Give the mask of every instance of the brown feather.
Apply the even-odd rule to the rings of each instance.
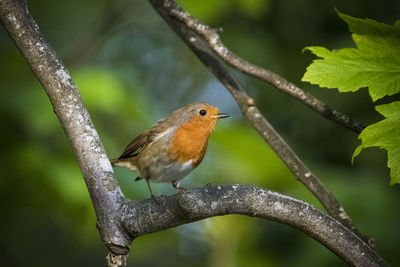
[[[164,131],[170,127],[171,127],[169,117],[162,119],[149,129],[132,140],[127,146],[124,151],[119,158],[120,159],[133,157],[138,155],[142,149],[150,143],[153,142],[156,136]]]
[[[135,156],[139,153],[138,150],[139,150],[150,142],[151,142],[149,135],[146,132],[142,134],[133,139],[127,146],[124,151],[120,156],[119,159],[127,158]]]
[[[138,170],[137,169],[136,164],[137,166],[137,157],[128,157],[130,158],[125,158],[119,159],[121,158],[115,159],[111,159],[110,161],[111,165],[115,167],[116,166],[125,167],[130,169],[134,171]]]

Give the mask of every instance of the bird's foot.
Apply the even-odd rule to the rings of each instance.
[[[160,200],[155,196],[156,195],[151,194],[151,198],[160,206],[161,204]]]

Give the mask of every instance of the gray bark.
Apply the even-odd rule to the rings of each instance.
[[[304,202],[273,192],[255,187],[238,185],[209,187],[185,190],[174,195],[159,197],[157,202],[151,199],[138,202],[126,199],[120,190],[101,142],[95,129],[77,88],[61,61],[42,35],[37,25],[29,13],[24,0],[0,0],[0,21],[8,32],[46,92],[76,156],[89,192],[97,217],[97,227],[103,241],[110,251],[107,260],[109,266],[126,266],[126,256],[129,251],[131,243],[136,237],[195,221],[215,216],[230,214],[240,214],[268,219],[287,224],[300,230],[324,245],[349,264],[360,266],[387,266],[377,253],[351,231],[333,218]],[[239,95],[244,93],[238,90]]]
[[[44,88],[51,102],[54,111],[58,118],[71,145],[77,159],[92,200],[97,217],[97,226],[106,245],[112,250],[128,251],[131,239],[128,234],[115,223],[114,218],[119,212],[124,197],[114,177],[112,168],[96,131],[77,88],[64,65],[41,33],[36,23],[30,15],[25,0],[0,0],[0,14],[1,22],[12,38],[31,69]]]

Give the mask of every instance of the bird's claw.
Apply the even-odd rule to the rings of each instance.
[[[155,195],[151,194],[151,197],[160,207],[161,203],[157,197]]]

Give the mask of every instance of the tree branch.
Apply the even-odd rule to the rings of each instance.
[[[200,60],[216,77],[226,88],[234,98],[243,114],[282,160],[299,181],[305,185],[316,197],[321,203],[330,215],[338,220],[367,242],[372,246],[374,245],[373,239],[362,235],[354,225],[339,202],[318,177],[316,177],[292,150],[260,112],[256,106],[253,99],[249,97],[243,88],[223,66],[210,50],[208,45],[192,28],[195,23],[192,19],[186,22],[193,25],[189,27],[182,19],[178,19],[176,14],[179,13],[186,18],[191,18],[188,14],[172,0],[149,0],[153,7],[187,45]],[[194,28],[205,28],[208,26],[199,26]]]
[[[333,109],[323,102],[285,79],[279,75],[269,70],[250,63],[231,52],[221,41],[219,34],[222,30],[221,28],[213,29],[206,25],[201,23],[178,5],[172,0],[168,0],[164,2],[164,8],[168,11],[170,16],[173,16],[182,22],[190,29],[206,40],[208,45],[216,55],[226,63],[240,71],[246,74],[253,76],[274,86],[280,91],[285,93],[291,96],[301,103],[307,106],[316,112],[339,125],[344,127],[358,134],[362,131],[365,126],[342,113]]]
[[[38,27],[29,13],[24,0],[0,0],[0,21],[9,33],[48,95],[54,110],[64,130],[76,156],[92,200],[97,217],[97,225],[102,239],[110,251],[107,259],[109,266],[126,266],[126,258],[132,239],[139,236],[194,221],[214,216],[230,214],[240,214],[270,219],[296,227],[320,242],[350,264],[360,266],[388,266],[385,262],[366,244],[349,230],[334,219],[304,202],[273,192],[250,186],[221,186],[187,190],[171,196],[160,197],[158,203],[150,199],[139,202],[129,200],[124,197],[114,177],[113,172],[102,145],[79,93],[68,72],[40,32]]]
[[[23,56],[45,90],[52,104],[54,110],[62,126],[76,156],[89,192],[97,217],[97,225],[102,239],[111,252],[118,254],[126,254],[129,250],[131,242],[130,236],[113,221],[118,219],[120,205],[125,199],[114,177],[113,171],[100,140],[75,84],[61,61],[40,32],[38,26],[29,13],[25,0],[0,0],[0,19],[2,24],[14,41]]]
[[[123,208],[123,221],[126,228],[135,238],[141,235],[151,233],[211,217],[230,214],[238,214],[267,219],[290,225],[302,231],[318,241],[336,254],[349,264],[356,266],[388,266],[385,262],[365,243],[347,228],[331,217],[305,202],[274,192],[251,186],[235,185],[231,186],[219,186],[199,188],[185,190],[174,195],[158,197],[159,206],[151,199],[139,202],[127,202]]]

